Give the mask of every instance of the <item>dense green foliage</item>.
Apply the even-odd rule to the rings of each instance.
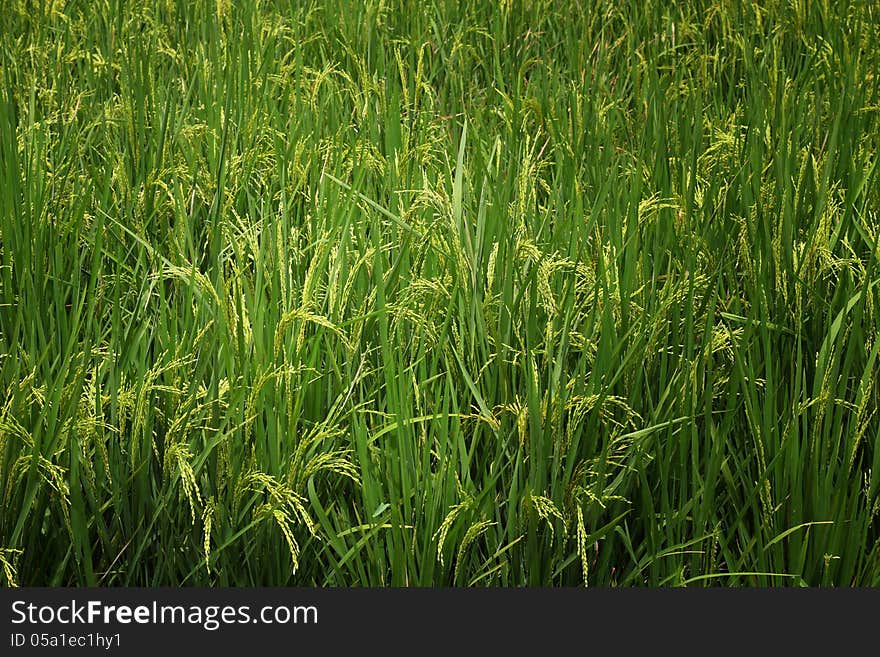
[[[0,16],[0,582],[34,585],[880,585],[880,340],[880,184],[880,7],[876,3],[821,0],[722,1],[376,1],[7,0]]]

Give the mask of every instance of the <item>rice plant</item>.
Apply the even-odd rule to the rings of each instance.
[[[254,0],[8,0],[0,5],[0,584],[59,586],[880,586],[880,289],[880,119],[880,5],[860,0],[685,1],[430,0],[416,7],[400,0]]]

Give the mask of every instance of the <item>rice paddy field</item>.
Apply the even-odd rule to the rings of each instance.
[[[880,266],[880,4],[847,0],[549,1],[257,0],[6,0],[0,7],[0,584],[35,586],[880,586]]]

